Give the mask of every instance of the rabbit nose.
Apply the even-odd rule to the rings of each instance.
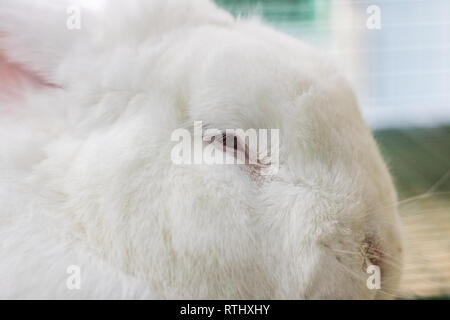
[[[382,247],[378,239],[374,236],[367,236],[364,240],[361,246],[361,251],[363,258],[364,256],[366,266],[369,265],[376,265],[380,267],[381,269],[384,256],[384,251],[383,253]]]

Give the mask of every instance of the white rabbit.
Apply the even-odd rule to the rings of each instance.
[[[362,121],[352,90],[322,55],[300,41],[278,33],[256,19],[237,20],[208,0],[99,1],[97,9],[78,1],[0,0],[0,53],[41,80],[32,84],[26,79],[15,85],[16,95],[0,99],[0,298],[195,298],[298,299],[389,298],[395,296],[401,273],[402,249],[394,186],[369,130]],[[193,121],[202,121],[206,128],[276,128],[280,130],[279,172],[264,176],[247,165],[175,165],[171,160],[171,133],[178,128],[192,129]],[[381,289],[369,288],[367,267],[372,264],[381,267]],[[80,266],[81,290],[69,290],[67,267]],[[72,28],[66,21],[79,12],[79,25]]]

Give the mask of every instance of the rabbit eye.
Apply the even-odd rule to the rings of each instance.
[[[203,137],[203,141],[210,145],[212,145],[219,150],[224,153],[222,159],[224,163],[230,160],[230,156],[235,158],[235,164],[244,165],[242,168],[246,169],[252,176],[258,176],[261,174],[261,170],[271,165],[270,158],[259,158],[258,149],[257,145],[258,141],[256,133],[253,135],[250,133],[229,130],[207,129]]]
[[[231,148],[232,146],[234,150],[238,150],[239,143],[237,137],[235,136],[225,134],[227,133],[222,133],[222,143],[223,147],[227,148],[227,147]]]
[[[218,132],[212,135],[207,136],[204,140],[214,144],[225,151],[226,150],[232,150],[236,151],[240,149],[240,144],[238,139],[235,135],[225,132],[218,131]]]

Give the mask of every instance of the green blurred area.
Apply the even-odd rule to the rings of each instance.
[[[302,30],[314,30],[315,37],[321,38],[327,35],[329,30],[329,20],[331,1],[327,0],[235,0],[214,0],[217,4],[237,17],[246,17],[254,15],[262,17],[265,22],[280,30],[285,33],[296,36],[302,33]]]
[[[450,198],[450,194],[445,192],[450,192],[450,178],[449,174],[450,166],[450,126],[430,128],[392,129],[379,130],[375,131],[375,137],[394,178],[398,191],[400,200],[406,198],[422,194],[428,191],[435,193],[438,197]]]
[[[261,14],[266,21],[284,21],[288,20],[303,21],[312,21],[321,17],[328,12],[330,1],[324,0],[265,0],[263,5],[261,5],[261,0],[216,0],[216,3],[230,12],[235,16],[242,15],[246,16],[255,13]]]

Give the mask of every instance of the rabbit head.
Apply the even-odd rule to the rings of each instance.
[[[389,174],[371,134],[363,122],[353,93],[346,81],[319,52],[298,40],[278,33],[255,19],[237,20],[208,1],[111,1],[100,9],[85,7],[78,1],[71,11],[72,2],[2,0],[0,15],[1,48],[11,60],[26,67],[52,86],[27,91],[24,105],[42,118],[52,119],[52,129],[40,147],[44,154],[30,169],[30,182],[40,197],[43,210],[54,217],[63,233],[79,239],[122,270],[151,285],[158,295],[165,298],[277,298],[299,299],[332,298],[388,298],[394,295],[399,282],[402,250],[395,191]],[[182,129],[194,138],[195,123],[200,123],[202,151],[213,143],[216,151],[234,158],[239,150],[256,156],[255,162],[230,165],[204,162],[178,163],[172,159],[177,142],[172,139],[175,130]],[[277,140],[261,160],[258,148],[225,129],[277,131]],[[224,140],[206,136],[209,128],[232,143],[223,149]],[[66,21],[79,13],[80,23],[69,26]],[[379,286],[371,287],[374,274],[379,273]],[[37,130],[49,130],[42,123]]]

